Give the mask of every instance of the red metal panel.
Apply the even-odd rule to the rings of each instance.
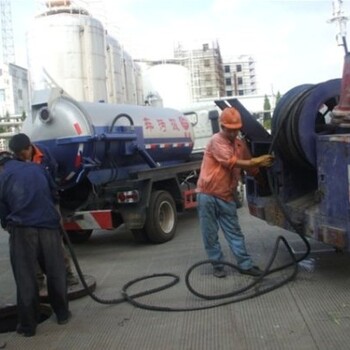
[[[114,228],[113,225],[112,215],[111,211],[94,211],[90,213],[98,223],[99,224],[101,229],[110,229]]]

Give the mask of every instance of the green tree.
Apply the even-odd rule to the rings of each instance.
[[[278,91],[276,95],[276,100],[275,105],[277,105],[281,98],[281,95],[279,91]]]

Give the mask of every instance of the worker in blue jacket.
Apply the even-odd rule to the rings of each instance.
[[[8,152],[0,152],[0,214],[1,224],[10,234],[9,243],[11,264],[17,288],[17,303],[18,319],[17,332],[29,337],[35,335],[39,314],[39,290],[36,278],[37,261],[45,272],[47,278],[48,294],[51,306],[56,315],[58,324],[63,324],[67,323],[71,315],[68,308],[67,284],[60,232],[60,216],[55,206],[58,199],[56,195],[57,192],[51,178],[44,169],[36,164],[17,160]]]
[[[17,158],[23,161],[27,161],[32,162],[39,164],[46,170],[56,184],[58,164],[47,147],[41,144],[39,145],[31,142],[30,138],[26,134],[22,133],[18,133],[11,138],[9,142],[9,147],[11,151],[15,154]],[[71,286],[79,283],[78,277],[74,276],[68,252],[66,250],[62,240],[62,244],[64,251],[64,256],[66,269],[67,281],[68,285]],[[42,289],[44,286],[44,276],[41,270],[38,269],[37,277],[39,285]],[[57,210],[60,212],[58,203],[57,205]]]

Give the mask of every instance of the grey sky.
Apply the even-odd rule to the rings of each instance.
[[[270,93],[272,89],[283,93],[295,86],[306,83],[316,83],[341,76],[344,52],[337,44],[335,37],[337,32],[336,26],[326,22],[332,17],[332,0],[326,0],[210,0],[179,0],[175,1],[153,0],[103,0],[106,10],[104,17],[111,23],[110,30],[114,30],[118,39],[133,57],[158,58],[171,56],[174,45],[178,42],[188,43],[192,41],[201,42],[218,39],[224,56],[244,54],[251,54],[257,60],[257,72],[259,87],[262,93]],[[25,33],[29,23],[33,16],[35,8],[34,0],[12,0],[12,7],[17,63],[25,65]],[[350,1],[344,1],[344,11],[350,15]]]

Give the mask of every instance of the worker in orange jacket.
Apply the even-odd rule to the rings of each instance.
[[[258,175],[260,167],[272,166],[274,156],[268,155],[252,158],[245,142],[237,137],[242,126],[240,112],[233,107],[224,109],[220,116],[221,131],[213,135],[206,147],[201,167],[199,179],[197,185],[197,207],[201,231],[204,245],[208,258],[213,261],[214,277],[226,277],[224,266],[219,262],[223,260],[223,255],[219,241],[218,232],[220,227],[236,260],[241,273],[253,276],[259,276],[262,272],[258,267],[254,265],[251,258],[246,249],[244,236],[239,224],[234,196],[241,174],[242,169],[254,176]]]

